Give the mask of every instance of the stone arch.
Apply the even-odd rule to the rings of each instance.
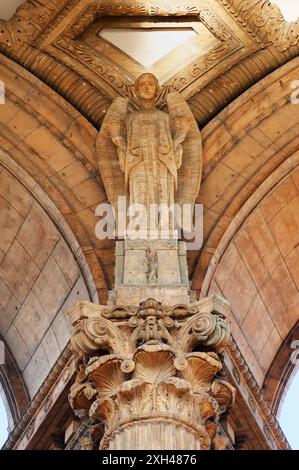
[[[298,263],[297,240],[299,232],[296,220],[297,207],[299,203],[298,182],[299,153],[297,151],[275,171],[258,189],[244,205],[227,229],[215,252],[204,280],[202,294],[216,292],[220,293],[232,303],[233,314],[230,320],[232,332],[243,355],[261,388],[270,366],[280,346],[299,319]]]
[[[297,372],[298,374],[298,365],[294,362],[293,357],[298,358],[299,326],[299,320],[284,340],[277,352],[267,373],[264,384],[264,395],[270,405],[274,415],[279,415],[279,411],[287,392],[292,379]]]
[[[6,409],[8,424],[8,431],[11,432],[25,411],[30,401],[29,395],[21,373],[9,349],[1,337],[0,341],[2,341],[4,345],[4,351],[5,355],[4,360],[4,364],[0,364],[0,395]]]
[[[297,106],[291,104],[290,97],[292,92],[291,83],[298,78],[298,67],[299,59],[296,58],[266,77],[233,102],[203,129],[204,159],[204,169],[202,186],[197,202],[204,204],[204,245],[200,252],[190,252],[189,259],[189,266],[193,289],[200,293],[202,289],[202,284],[211,261],[225,232],[245,203],[254,193],[258,194],[260,185],[286,160],[292,156],[298,147],[299,115]]]
[[[80,247],[64,218],[38,184],[5,153],[1,151],[0,160],[0,196],[2,235],[0,245],[0,289],[1,293],[0,308],[0,333],[17,365],[21,377],[32,399],[67,345],[70,337],[70,327],[67,311],[78,299],[97,300],[97,291],[88,265]],[[6,375],[8,388],[10,385],[9,376]],[[15,420],[18,414],[16,410]]]
[[[111,258],[114,244],[97,240],[94,233],[96,222],[95,209],[99,203],[106,201],[106,196],[102,186],[95,157],[95,141],[97,134],[96,130],[60,96],[36,78],[6,57],[2,56],[0,64],[1,75],[6,87],[6,103],[1,106],[0,125],[0,144],[2,149],[14,161],[40,186],[63,216],[77,240],[90,267],[98,294],[102,302],[107,301],[107,290],[113,286],[113,268]]]

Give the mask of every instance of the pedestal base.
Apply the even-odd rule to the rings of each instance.
[[[152,241],[144,240],[125,240],[125,242],[116,242],[116,273],[114,299],[115,303],[119,305],[138,305],[145,299],[150,298],[154,298],[159,301],[171,302],[172,304],[179,303],[190,303],[188,272],[186,258],[186,246],[185,242],[174,240],[156,240]]]

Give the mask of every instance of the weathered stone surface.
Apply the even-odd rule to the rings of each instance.
[[[34,204],[22,226],[17,236],[18,241],[19,241],[39,268],[43,267],[53,250],[60,237],[59,233],[51,220],[40,207],[39,205]]]
[[[22,337],[25,344],[31,355],[34,353],[50,324],[49,318],[48,317],[40,302],[32,291],[31,291],[22,306],[14,322],[15,326]]]
[[[44,349],[42,345],[40,345],[24,370],[23,375],[27,388],[31,398],[33,398],[47,376],[50,369],[50,366]]]
[[[67,319],[63,309],[61,309],[56,316],[53,322],[52,327],[54,331],[60,350],[61,352],[64,349],[70,339],[70,326],[68,323],[68,319]]]
[[[23,218],[18,214],[16,210],[12,207],[1,197],[0,200],[0,224],[2,228],[1,231],[0,249],[5,253],[7,252],[14,239],[20,228],[23,222]]]
[[[31,195],[18,183],[12,178],[8,176],[4,170],[0,169],[0,195],[24,218],[26,217],[33,203],[33,199]],[[3,228],[7,226],[7,224],[3,224]]]
[[[36,296],[40,301],[50,321],[52,321],[63,304],[67,297],[70,290],[69,286],[63,274],[53,257],[51,256],[45,265],[34,285],[33,290]]]
[[[19,367],[22,372],[30,360],[30,354],[18,331],[14,325],[12,324],[9,328],[5,336],[8,345],[10,349],[13,353]]]
[[[20,308],[21,304],[7,286],[0,278],[0,330],[3,337],[13,321],[17,315]]]
[[[63,239],[60,239],[52,253],[53,257],[64,275],[70,287],[73,287],[75,283],[80,275],[80,270],[77,262],[69,248]]]
[[[39,270],[37,266],[29,255],[19,242],[15,239],[0,267],[0,276],[16,297],[20,302],[24,302],[33,285],[39,274]],[[21,270],[17,269],[20,265],[24,268]]]
[[[42,343],[50,368],[53,368],[61,352],[61,348],[59,346],[57,338],[55,334],[54,328],[51,326],[47,331],[43,339]]]

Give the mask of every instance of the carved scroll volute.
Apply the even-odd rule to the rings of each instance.
[[[186,321],[186,322],[182,327],[178,335],[177,340],[178,347],[181,352],[187,353],[193,351],[198,346],[204,346],[216,351],[220,350],[228,343],[230,336],[229,329],[225,317],[221,314],[204,312],[200,312]]]
[[[127,343],[124,336],[118,327],[113,322],[101,317],[96,318],[87,318],[78,322],[71,343],[73,352],[78,358],[92,356],[96,354],[99,350],[107,352],[107,354],[114,354],[124,358],[128,355],[127,347]]]

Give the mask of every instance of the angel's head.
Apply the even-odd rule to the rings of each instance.
[[[137,97],[145,101],[155,101],[159,93],[160,89],[159,83],[157,79],[153,74],[149,73],[144,73],[136,79],[135,85],[135,89]]]

